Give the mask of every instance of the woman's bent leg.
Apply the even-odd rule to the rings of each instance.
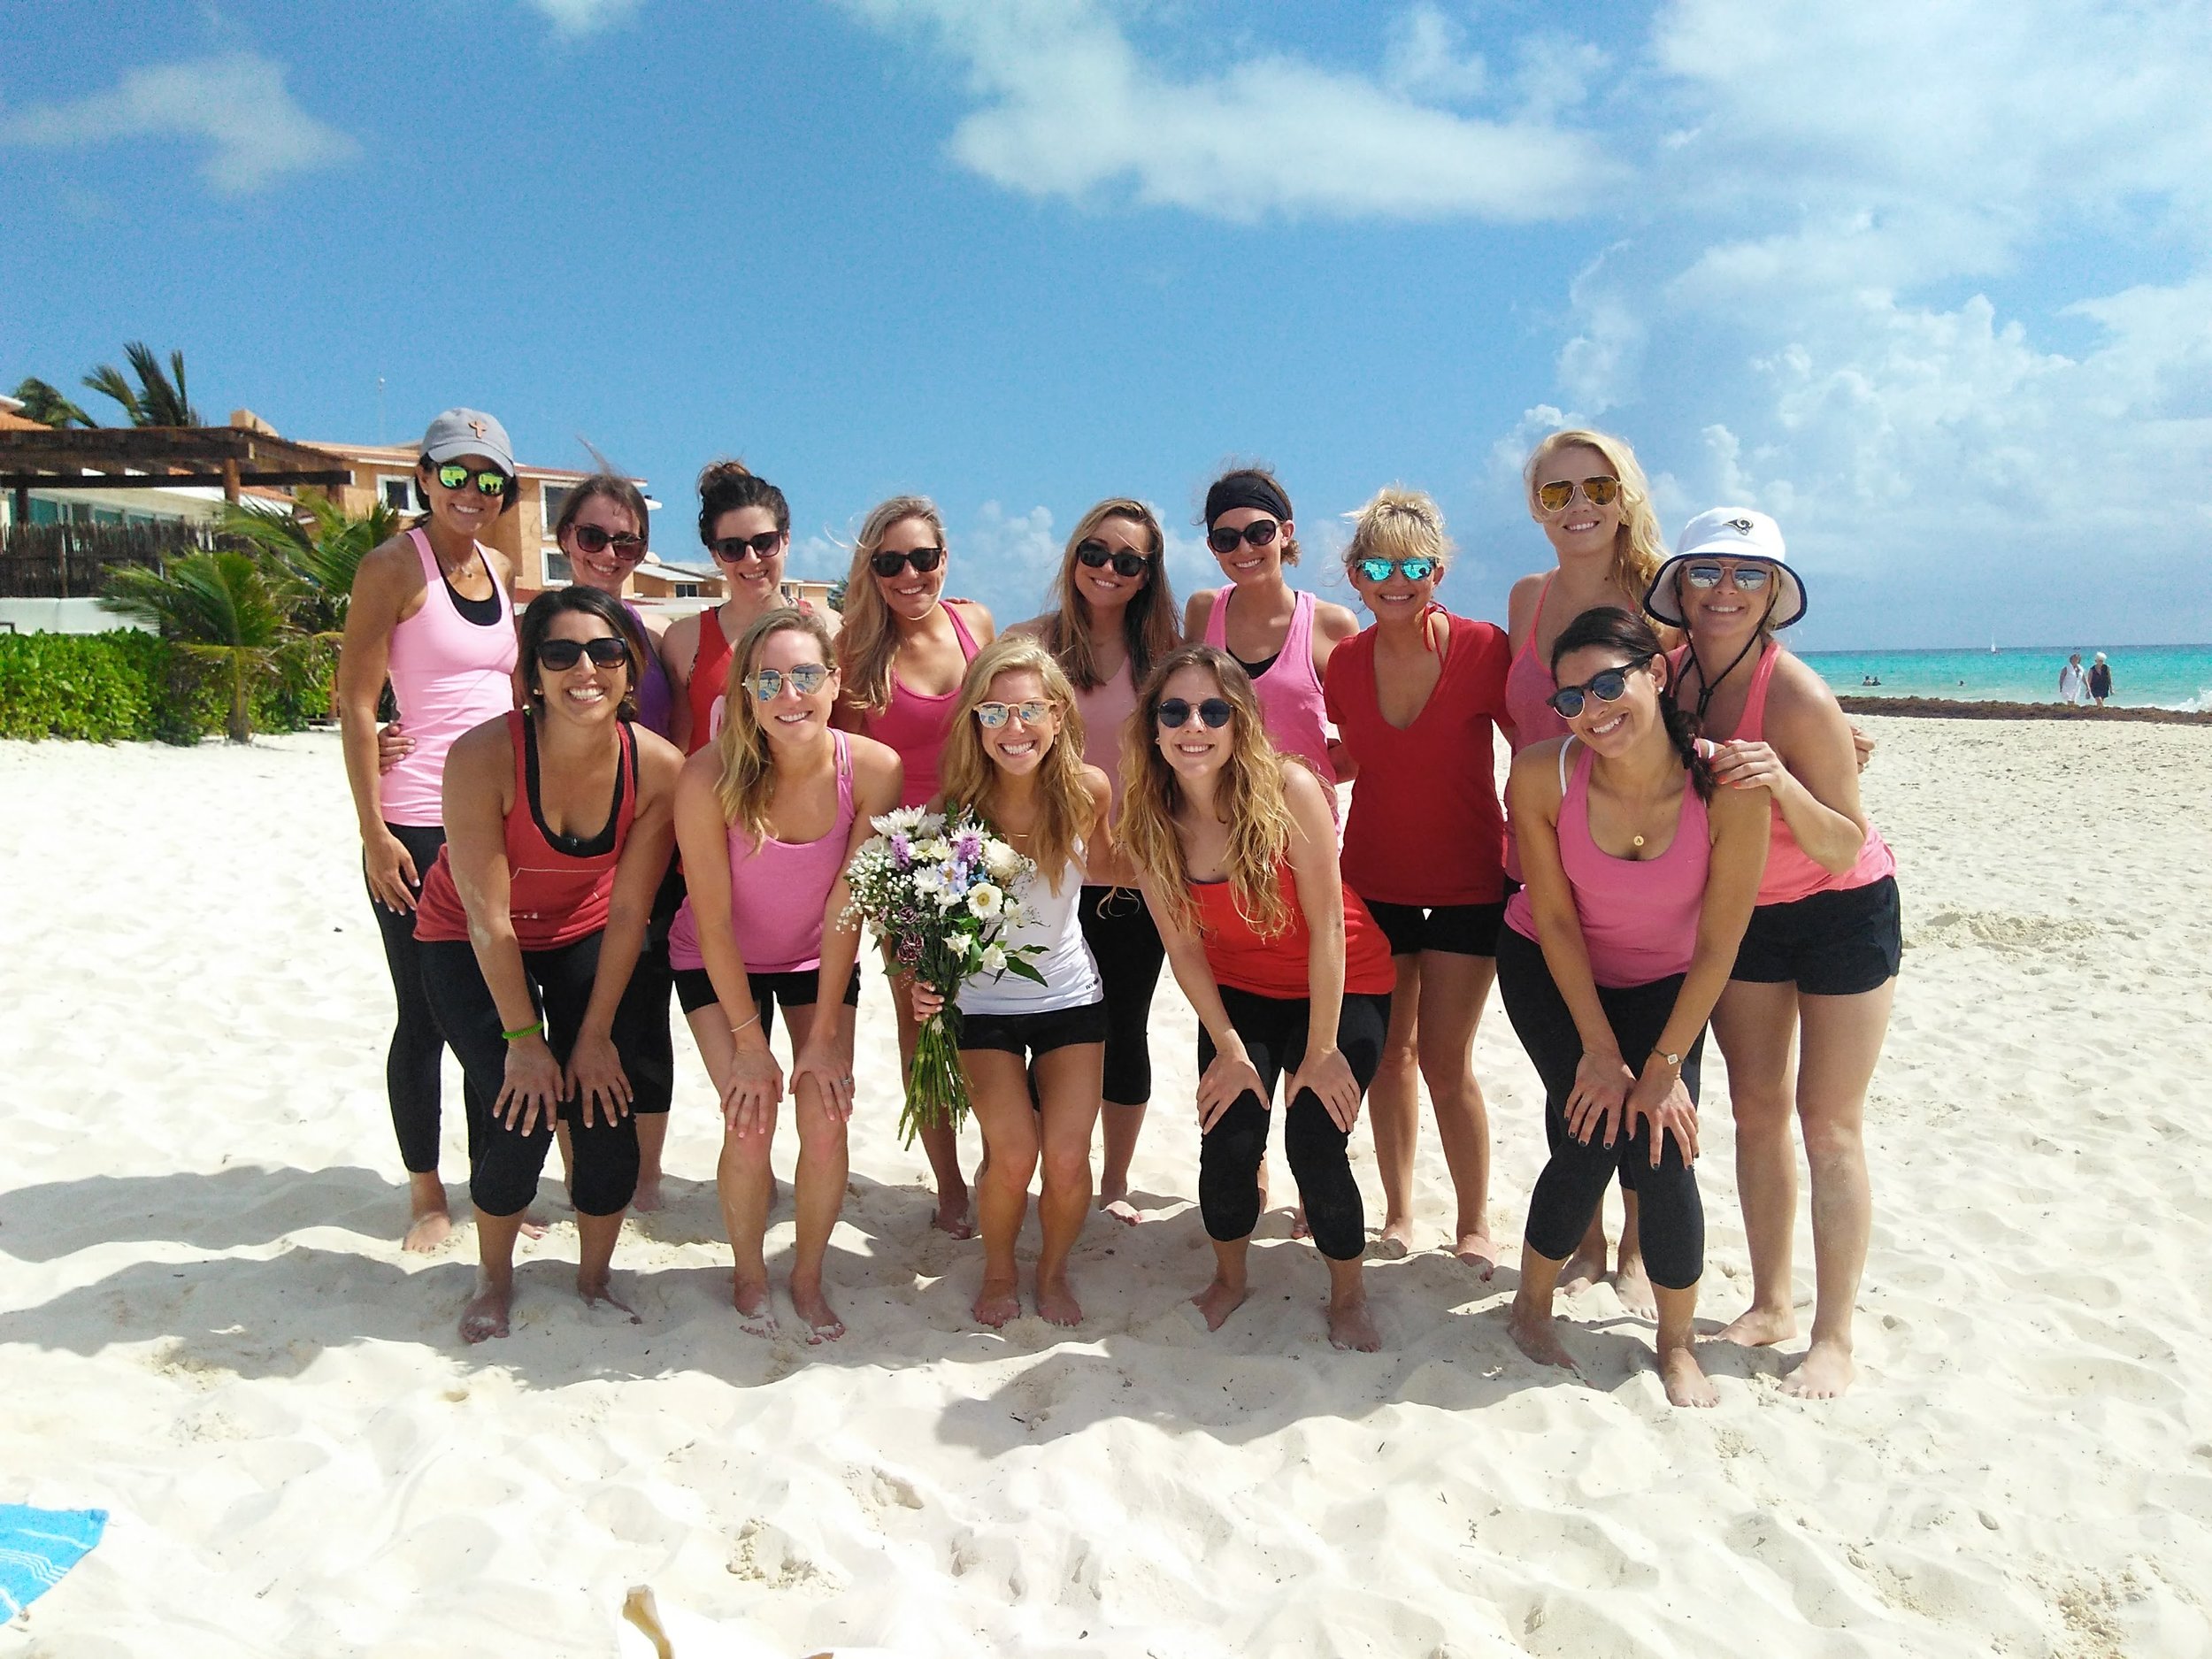
[[[1390,1023],[1379,1068],[1369,1094],[1372,1136],[1386,1208],[1377,1248],[1384,1256],[1402,1257],[1413,1248],[1412,1200],[1418,1134],[1418,1023],[1423,1016],[1422,982],[1425,956],[1410,952],[1392,958],[1396,976]]]
[[[764,1254],[764,1233],[772,1197],[772,1178],[770,1157],[778,1109],[771,1106],[757,1130],[743,1134],[726,1125],[717,1171],[718,1194],[733,1260],[732,1298],[747,1330],[763,1335],[773,1330],[772,1305]],[[717,1094],[718,1110],[735,1060],[735,1045],[720,1004],[710,1002],[686,1017]]]
[[[1101,1107],[1100,1084],[1104,1056],[1103,1043],[1081,1043],[1052,1049],[1035,1059],[1042,1180],[1038,1207],[1042,1240],[1036,1271],[1036,1303],[1039,1314],[1049,1322],[1071,1326],[1080,1323],[1083,1312],[1067,1284],[1066,1263],[1089,1212],[1092,1193],[1090,1155],[1094,1126]]]

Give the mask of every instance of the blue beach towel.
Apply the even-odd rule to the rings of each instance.
[[[103,1509],[65,1511],[42,1509],[17,1504],[0,1504],[0,1617],[12,1618],[60,1581],[63,1576],[100,1541],[108,1514]]]

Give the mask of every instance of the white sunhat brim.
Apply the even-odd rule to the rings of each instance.
[[[1644,599],[1644,611],[1662,623],[1679,629],[1687,627],[1676,600],[1675,577],[1680,565],[1701,558],[1725,557],[1739,563],[1760,563],[1776,572],[1778,597],[1766,626],[1776,630],[1788,627],[1803,618],[1809,604],[1801,580],[1786,561],[1767,555],[1746,551],[1740,541],[1717,542],[1678,552],[1663,561],[1655,574]]]

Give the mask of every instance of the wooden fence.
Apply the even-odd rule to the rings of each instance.
[[[122,526],[73,523],[49,525],[11,524],[0,526],[0,598],[61,598],[95,596],[103,592],[108,569],[121,564],[160,567],[173,556],[215,549],[219,540],[211,526],[176,520],[145,525]]]

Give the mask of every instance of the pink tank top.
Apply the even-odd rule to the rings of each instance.
[[[1254,686],[1268,735],[1281,751],[1306,759],[1316,767],[1325,785],[1333,786],[1337,775],[1328,752],[1325,697],[1321,680],[1314,670],[1311,641],[1317,602],[1310,593],[1295,589],[1294,615],[1281,649],[1266,671],[1254,678]],[[1209,613],[1203,643],[1227,652],[1225,613],[1235,589],[1232,587],[1219,589]]]
[[[1870,885],[1895,872],[1894,856],[1870,819],[1856,861],[1849,870],[1839,873],[1826,870],[1801,849],[1778,805],[1772,807],[1768,858],[1756,902],[1760,906],[1792,902],[1817,892],[1847,890]],[[1772,677],[1782,649],[1778,641],[1769,641],[1755,670],[1742,717],[1731,741],[1763,741],[1764,710]],[[1679,649],[1670,656],[1678,672],[1686,652]]]
[[[959,688],[935,696],[916,693],[902,685],[894,668],[890,678],[891,695],[887,708],[862,716],[863,733],[886,744],[900,754],[904,768],[904,784],[900,803],[902,807],[925,805],[938,791],[938,766]],[[965,660],[972,661],[978,649],[957,610],[949,602],[944,607]]]
[[[1106,772],[1111,789],[1109,825],[1118,822],[1124,791],[1119,769],[1124,726],[1137,705],[1138,695],[1130,662],[1126,659],[1115,676],[1091,690],[1076,689],[1073,695],[1084,722],[1086,738],[1083,757],[1086,763]]]
[[[381,816],[389,824],[432,827],[442,823],[442,786],[445,759],[451,744],[462,733],[514,710],[512,677],[518,657],[511,598],[494,577],[498,620],[480,626],[460,615],[426,534],[419,528],[408,532],[424,572],[425,593],[423,606],[396,625],[390,638],[388,670],[403,726],[414,747],[380,781]],[[480,544],[488,573],[492,565]]]
[[[1514,729],[1510,747],[1515,755],[1533,742],[1565,737],[1570,728],[1548,701],[1558,687],[1547,661],[1536,650],[1544,608],[1555,577],[1555,572],[1544,577],[1527,638],[1509,665],[1505,688],[1505,705]],[[1502,859],[1506,876],[1517,884],[1522,878],[1509,813]]]
[[[749,973],[778,973],[806,971],[819,966],[826,905],[842,869],[855,813],[852,764],[846,733],[833,730],[838,780],[837,813],[830,831],[815,841],[794,843],[766,837],[756,851],[749,833],[733,825],[727,833],[733,931]],[[669,937],[670,961],[675,968],[703,969],[694,905],[687,896],[672,922]]]
[[[1586,746],[1568,744],[1579,752],[1570,779],[1566,775],[1566,749],[1561,750],[1563,795],[1556,829],[1561,862],[1571,888],[1595,984],[1611,989],[1643,985],[1686,972],[1694,950],[1711,856],[1707,804],[1686,782],[1672,840],[1664,852],[1647,861],[1615,857],[1597,848],[1588,826],[1588,780],[1593,757]],[[1504,917],[1509,926],[1532,941],[1538,939],[1532,901],[1525,888],[1512,895]]]

